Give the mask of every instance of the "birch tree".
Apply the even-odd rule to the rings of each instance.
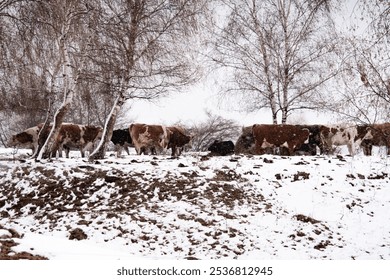
[[[12,7],[8,9],[7,17],[11,19],[6,31],[10,33],[4,49],[7,56],[6,82],[12,86],[8,87],[11,92],[6,94],[11,99],[15,97],[20,100],[19,107],[23,107],[23,103],[27,103],[29,96],[38,96],[37,101],[42,97],[47,97],[51,102],[43,101],[50,107],[54,104],[55,99],[62,99],[53,119],[50,108],[46,117],[45,126],[41,131],[52,121],[52,128],[46,141],[40,136],[40,152],[34,155],[38,160],[48,156],[55,146],[55,140],[65,116],[69,109],[74,97],[81,71],[84,67],[85,53],[89,46],[87,27],[91,24],[87,17],[92,13],[86,1],[68,0],[34,1],[10,1],[0,1],[0,8],[6,3],[13,2]]]
[[[114,127],[117,115],[127,99],[144,99],[151,100],[165,95],[176,89],[183,87],[197,80],[198,74],[196,67],[196,60],[192,54],[191,49],[198,44],[194,36],[199,30],[200,23],[198,18],[202,17],[209,1],[203,0],[158,0],[154,1],[138,0],[115,1],[111,0],[101,0],[99,8],[101,13],[98,26],[95,32],[97,36],[96,41],[97,48],[92,58],[98,67],[95,77],[106,77],[100,82],[107,83],[114,95],[115,101],[111,111],[105,122],[102,139],[96,149],[90,156],[91,161],[103,158]]]
[[[51,88],[56,88],[63,97],[63,101],[55,113],[52,122],[52,127],[47,138],[37,154],[37,160],[50,156],[51,152],[56,149],[56,139],[65,116],[69,110],[74,98],[79,77],[85,63],[86,51],[89,47],[88,33],[85,31],[88,24],[87,16],[91,11],[88,6],[83,1],[73,0],[56,0],[52,1],[31,3],[25,7],[25,15],[29,16],[31,27],[37,28],[35,39],[45,38],[46,42],[51,44],[51,48],[43,48],[51,52],[49,67],[40,70],[48,71],[50,78]],[[48,117],[41,131],[45,131],[45,128],[49,126],[50,118]],[[38,47],[31,51],[35,52],[40,48]]]
[[[329,15],[330,1],[321,0],[315,1],[289,0],[222,0],[222,6],[227,12],[227,20],[216,26],[219,30],[215,37],[213,62],[226,69],[229,75],[227,81],[221,90],[223,95],[237,95],[241,97],[247,111],[254,111],[270,107],[273,123],[277,123],[279,114],[282,123],[286,123],[288,117],[294,110],[309,109],[316,109],[316,105],[310,102],[314,95],[320,94],[320,90],[337,72],[338,65],[334,65],[332,58],[336,47],[333,23]]]

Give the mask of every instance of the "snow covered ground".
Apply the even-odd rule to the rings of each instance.
[[[92,164],[79,157],[79,153],[72,151],[70,159],[57,159],[47,162],[35,162],[26,156],[27,150],[20,150],[15,154],[13,150],[2,148],[0,152],[0,239],[3,258],[28,254],[55,260],[80,259],[126,260],[131,259],[257,259],[293,260],[326,259],[348,260],[352,259],[369,260],[390,259],[390,158],[383,156],[305,156],[283,157],[270,155],[258,156],[235,155],[223,157],[210,157],[205,154],[186,154],[177,159],[166,156],[147,156],[127,155],[118,160],[112,153],[105,159]],[[13,241],[5,251],[6,241]]]

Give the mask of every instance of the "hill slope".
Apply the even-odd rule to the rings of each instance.
[[[12,247],[6,254],[12,256],[22,252],[53,259],[97,259],[101,258],[116,259],[130,258],[179,259],[257,258],[278,259],[390,259],[390,167],[386,158],[357,156],[353,157],[326,156],[305,157],[253,156],[210,157],[200,154],[190,154],[174,159],[164,156],[141,156],[131,155],[119,160],[113,157],[91,164],[80,158],[58,159],[51,162],[38,163],[28,159],[12,160],[12,150],[2,149],[0,153],[0,240],[11,240],[19,244]],[[1,234],[1,230],[20,234]]]

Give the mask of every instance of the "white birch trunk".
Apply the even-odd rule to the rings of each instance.
[[[69,54],[66,42],[66,36],[67,30],[63,30],[63,34],[59,40],[58,44],[62,60],[63,70],[63,86],[64,98],[63,102],[60,107],[56,112],[54,118],[52,128],[37,157],[38,161],[44,158],[50,157],[52,152],[54,152],[58,149],[56,139],[60,130],[63,120],[73,101],[75,89],[77,84],[78,74],[76,77],[72,77],[72,71]]]
[[[103,129],[103,134],[101,139],[98,145],[94,151],[90,154],[89,159],[90,162],[100,159],[104,159],[107,148],[107,146],[111,139],[116,120],[117,116],[125,101],[125,98],[121,92],[118,97],[116,99],[112,108],[109,115],[108,116]]]

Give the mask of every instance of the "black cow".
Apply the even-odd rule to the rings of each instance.
[[[321,154],[323,153],[323,146],[320,135],[321,130],[321,126],[319,125],[296,125],[297,127],[309,129],[310,134],[307,142],[303,143],[294,153],[294,154],[299,155],[316,155],[317,153],[317,146],[320,150]]]
[[[132,140],[130,134],[129,129],[117,129],[119,130],[114,130],[112,136],[111,141],[115,146],[117,153],[117,157],[119,157],[121,156],[122,148],[124,148],[128,155],[130,154],[129,151],[128,147],[133,145]]]
[[[233,154],[234,153],[234,149],[235,147],[232,141],[221,141],[215,140],[211,146],[208,149],[212,154],[224,156],[229,154]]]

